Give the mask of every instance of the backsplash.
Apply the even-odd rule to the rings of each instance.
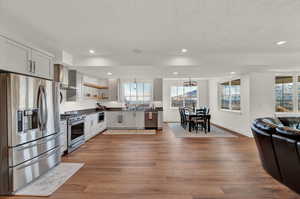
[[[67,111],[73,111],[77,110],[90,109],[95,108],[97,107],[96,102],[98,101],[92,100],[82,100],[84,101],[69,102],[65,102],[60,105],[60,113],[63,113]]]
[[[74,111],[79,110],[96,108],[98,106],[96,105],[97,101],[95,100],[81,100],[83,101],[69,102],[65,102],[60,105],[60,113],[63,113],[67,111]],[[112,101],[110,101],[105,102],[101,102],[100,104],[105,106],[113,108],[116,107],[124,107],[124,103],[120,102]],[[162,102],[156,101],[158,102],[152,102],[152,105],[153,103],[155,107],[162,107]]]

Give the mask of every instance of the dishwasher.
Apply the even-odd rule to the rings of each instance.
[[[156,111],[145,111],[145,129],[157,129],[158,127],[158,112]]]

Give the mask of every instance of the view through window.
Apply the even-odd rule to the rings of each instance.
[[[240,91],[241,83],[240,79],[234,79],[236,80],[227,81],[219,84],[219,89],[220,89],[219,93],[220,99],[220,107],[221,109],[230,110],[241,110],[240,101],[241,103],[241,96]]]
[[[300,76],[298,76],[297,79],[297,93],[298,101],[297,99],[298,103],[298,111],[300,111]]]
[[[128,104],[148,104],[151,102],[152,96],[152,84],[149,82],[128,82],[123,84],[124,94],[125,103]]]
[[[276,112],[292,112],[294,108],[293,103],[293,76],[277,76],[275,79],[275,95],[276,103],[275,108],[276,106]]]
[[[242,109],[240,107],[240,86],[241,84],[240,79],[236,79],[238,80],[232,80],[231,83],[231,109],[234,110],[238,110]]]
[[[198,95],[197,90],[197,86],[172,86],[171,89],[171,107],[197,107],[197,97]]]
[[[225,82],[220,84],[221,94],[221,109],[229,109],[230,107],[230,84],[229,82]]]

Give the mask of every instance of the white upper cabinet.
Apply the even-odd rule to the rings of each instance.
[[[33,63],[33,66],[34,72],[37,76],[41,77],[48,78],[52,76],[52,74],[51,70],[53,70],[52,62],[52,58],[44,54],[37,51],[32,50],[31,59]],[[51,77],[50,79],[52,79]]]
[[[17,73],[30,75],[44,78],[49,79],[53,79],[53,70],[52,57],[45,53],[38,51],[20,43],[16,42],[0,36],[0,69],[3,70]]]
[[[1,48],[3,52],[2,56],[3,60],[1,63],[1,69],[14,72],[25,74],[29,74],[32,69],[29,67],[31,67],[30,63],[31,53],[31,49],[15,42],[5,39],[1,39],[1,43],[0,41]]]

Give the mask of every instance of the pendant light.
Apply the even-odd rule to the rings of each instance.
[[[189,79],[190,80],[183,82],[183,86],[186,87],[198,86],[197,85],[197,81],[192,81],[190,76]]]

